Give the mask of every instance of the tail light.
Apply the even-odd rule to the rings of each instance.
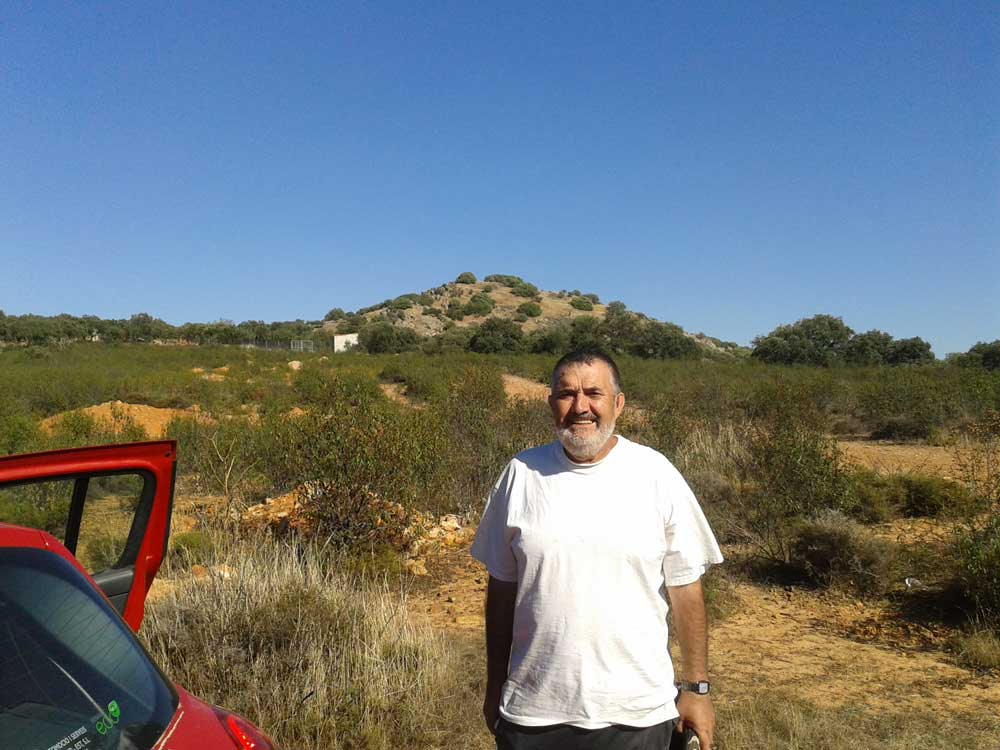
[[[241,750],[276,750],[271,740],[252,724],[238,716],[227,714],[223,723]]]

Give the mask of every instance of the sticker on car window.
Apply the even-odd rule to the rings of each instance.
[[[113,727],[119,723],[120,719],[120,708],[116,701],[111,701],[108,705],[108,713],[103,716],[96,724],[96,729],[99,734],[104,735],[108,733]]]
[[[47,748],[47,750],[79,750],[90,744],[90,740],[86,735],[88,731],[86,726],[81,726],[57,742]]]

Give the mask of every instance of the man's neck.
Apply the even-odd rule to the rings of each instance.
[[[568,459],[574,463],[581,464],[587,464],[596,463],[604,459],[616,445],[618,439],[616,435],[612,435],[601,448],[597,453],[590,457],[576,456],[569,452],[563,444],[562,448]]]

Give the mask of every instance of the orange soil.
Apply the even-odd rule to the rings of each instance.
[[[132,404],[120,401],[114,401],[88,407],[78,410],[90,416],[97,421],[113,426],[115,422],[114,415],[116,413],[126,416],[144,429],[150,438],[158,438],[164,435],[167,424],[176,417],[194,417],[204,420],[209,420],[196,406],[186,409],[161,408],[140,404]],[[66,413],[65,412],[43,419],[39,426],[50,435]]]
[[[941,475],[947,478],[959,476],[958,455],[955,448],[913,444],[901,444],[862,440],[839,440],[838,445],[850,463],[872,469],[880,473],[903,473],[910,472]]]

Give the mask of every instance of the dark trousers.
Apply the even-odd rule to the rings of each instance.
[[[534,727],[521,726],[501,719],[497,728],[496,741],[497,750],[668,750],[676,720],[671,720],[654,726],[641,728],[614,725],[606,728],[591,730],[565,725]]]

